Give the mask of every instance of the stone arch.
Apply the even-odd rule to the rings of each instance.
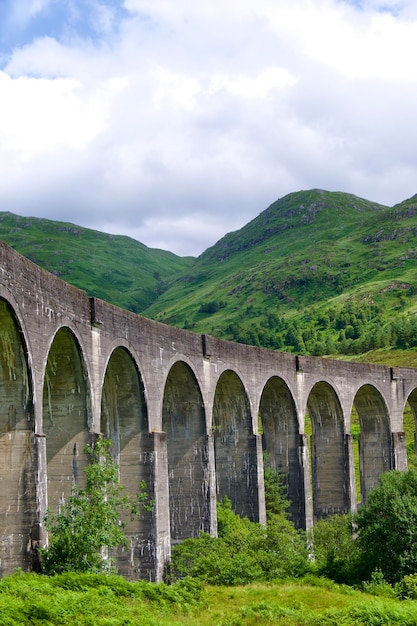
[[[407,461],[408,465],[415,467],[417,466],[417,388],[410,392],[406,401],[403,413],[403,429],[405,433]]]
[[[247,516],[253,521],[259,521],[259,503],[258,494],[256,437],[253,433],[251,412],[248,397],[242,382],[236,373],[230,370],[226,370],[221,374],[216,387],[213,408],[213,425],[217,490],[217,495],[220,500],[226,496],[231,500],[234,512],[241,516]]]
[[[43,431],[46,437],[47,486],[48,505],[53,511],[57,510],[60,500],[70,494],[73,483],[84,484],[84,469],[87,459],[83,450],[89,439],[89,425],[91,417],[89,382],[84,361],[79,343],[73,332],[67,327],[61,327],[56,333],[50,347],[44,373],[43,396]]]
[[[170,525],[171,538],[173,542],[196,536],[202,531],[209,532],[210,528],[209,499],[209,475],[206,425],[205,420],[205,410],[200,389],[195,375],[188,364],[181,360],[172,365],[167,377],[164,390],[162,414],[162,425],[167,438],[169,493]]]
[[[115,459],[119,466],[120,482],[126,492],[134,501],[139,492],[141,482],[145,482],[148,495],[153,498],[153,456],[148,424],[148,415],[142,378],[131,353],[125,347],[118,347],[113,350],[107,365],[102,389],[101,410],[101,432],[108,439],[112,440]],[[129,578],[150,578],[153,566],[152,513],[148,511],[141,511],[140,516],[130,519],[130,514],[126,511],[122,516],[128,543],[127,548],[118,550],[117,557],[118,572]]]
[[[288,498],[291,502],[290,511],[292,519],[297,527],[305,527],[305,500],[304,487],[300,462],[300,434],[295,403],[292,395],[285,381],[274,375],[267,382],[263,390],[260,402],[259,411],[262,427],[262,445],[265,456],[264,463],[274,469],[280,474],[287,489]]]
[[[366,384],[357,391],[354,401],[354,405],[359,416],[360,427],[359,442],[359,465],[361,492],[362,500],[365,502],[369,493],[376,487],[380,474],[393,468],[392,449],[392,442],[388,409],[380,392],[372,385]]]
[[[6,300],[0,298],[0,530],[1,551],[0,556],[0,575],[13,572],[15,568],[30,565],[30,555],[27,549],[30,529],[36,520],[36,487],[35,483],[36,463],[34,456],[34,419],[32,381],[27,358],[27,346],[15,312]]]
[[[312,426],[311,447],[312,475],[313,501],[313,515],[316,520],[330,515],[348,512],[351,508],[350,495],[350,480],[348,454],[344,425],[343,413],[339,399],[334,389],[329,383],[322,381],[315,384],[310,392],[307,404],[311,419]]]

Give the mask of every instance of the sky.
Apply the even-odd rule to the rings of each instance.
[[[229,232],[239,229],[278,199],[298,190],[316,188],[350,193],[390,206],[417,194],[417,0],[0,0],[0,211],[64,221],[110,233],[128,235],[153,248],[162,248],[183,256],[197,256]]]

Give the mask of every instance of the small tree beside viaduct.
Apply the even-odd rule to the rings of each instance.
[[[75,482],[83,482],[84,445],[100,433],[112,440],[114,455],[120,467],[120,481],[133,497],[144,480],[156,507],[133,522],[126,520],[129,547],[118,553],[118,571],[129,578],[161,579],[172,544],[203,531],[216,533],[216,499],[230,497],[235,512],[256,521],[265,522],[263,475],[264,462],[278,470],[287,484],[293,520],[298,527],[310,527],[315,519],[356,509],[358,500],[366,498],[382,471],[407,468],[402,417],[407,403],[417,416],[417,370],[298,356],[236,344],[160,324],[91,297],[48,273],[0,242],[0,575],[12,572],[17,567],[30,570],[34,544],[44,541],[43,520],[47,509],[56,510]],[[359,437],[352,436],[351,421],[354,414]],[[355,457],[357,453],[360,476],[355,476]]]

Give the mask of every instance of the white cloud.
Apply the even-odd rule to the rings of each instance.
[[[90,2],[98,40],[82,32],[64,31],[62,37],[38,36],[12,49],[0,75],[0,166],[4,175],[0,183],[1,209],[80,223],[94,228],[134,235],[148,245],[197,254],[226,232],[241,226],[281,195],[301,188],[318,187],[346,191],[392,205],[416,192],[417,168],[415,114],[417,99],[416,85],[417,19],[414,2],[381,5],[371,0],[360,5],[334,0],[251,0],[199,3],[184,0],[125,0],[123,13],[116,3]],[[38,16],[48,3],[31,3]],[[72,8],[82,15],[83,3],[72,0]]]

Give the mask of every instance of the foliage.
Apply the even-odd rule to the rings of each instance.
[[[269,515],[266,527],[251,521],[247,518],[241,518],[233,512],[231,502],[227,497],[218,506],[218,537],[214,538],[207,534],[203,534],[198,538],[187,539],[174,548],[167,576],[167,580],[177,580],[187,576],[195,576],[210,584],[221,585],[232,585],[247,584],[254,581],[269,580],[291,576],[302,576],[309,568],[305,539],[283,515]]]
[[[264,469],[264,479],[265,499],[266,511],[268,516],[273,515],[286,515],[291,502],[287,498],[287,489],[283,482],[281,475],[273,467],[267,466]]]
[[[339,583],[352,584],[359,582],[358,575],[358,567],[360,559],[360,551],[353,532],[353,520],[350,514],[332,516],[321,520],[315,523],[311,535],[312,543],[314,546],[314,553],[315,565],[319,574],[330,578]]]
[[[385,597],[396,597],[396,591],[393,586],[386,581],[383,574],[380,570],[374,570],[369,581],[364,581],[362,584],[362,588],[365,592],[376,596]]]
[[[399,598],[404,599],[417,600],[417,572],[403,577],[403,579],[395,585],[396,592]]]
[[[270,626],[278,624],[291,626],[415,626],[417,619],[417,603],[410,598],[405,602],[396,598],[378,597],[320,578],[309,576],[304,579],[230,587],[201,585],[199,581],[186,578],[172,585],[142,581],[132,583],[115,575],[66,573],[52,577],[18,573],[0,580],[0,626],[73,626],[138,626],[189,626]]]
[[[58,513],[54,514],[49,512],[45,521],[49,536],[49,545],[41,550],[42,570],[45,574],[56,574],[64,572],[96,572],[111,571],[113,562],[107,555],[108,550],[126,544],[126,539],[120,519],[120,515],[123,510],[129,510],[132,516],[138,514],[139,505],[151,510],[154,504],[149,501],[146,493],[142,491],[135,503],[123,493],[123,487],[119,484],[118,467],[112,458],[110,449],[111,441],[98,438],[93,446],[86,446],[85,453],[89,456],[90,463],[85,467],[86,479],[85,489],[74,484],[70,497],[63,502]]]
[[[361,566],[362,575],[364,579],[369,578],[375,570],[380,570],[387,582],[392,583],[398,582],[405,576],[417,572],[417,471],[412,468],[405,472],[395,470],[382,474],[379,480],[379,484],[369,495],[367,503],[360,508],[355,518],[358,530],[358,546],[362,553]]]

